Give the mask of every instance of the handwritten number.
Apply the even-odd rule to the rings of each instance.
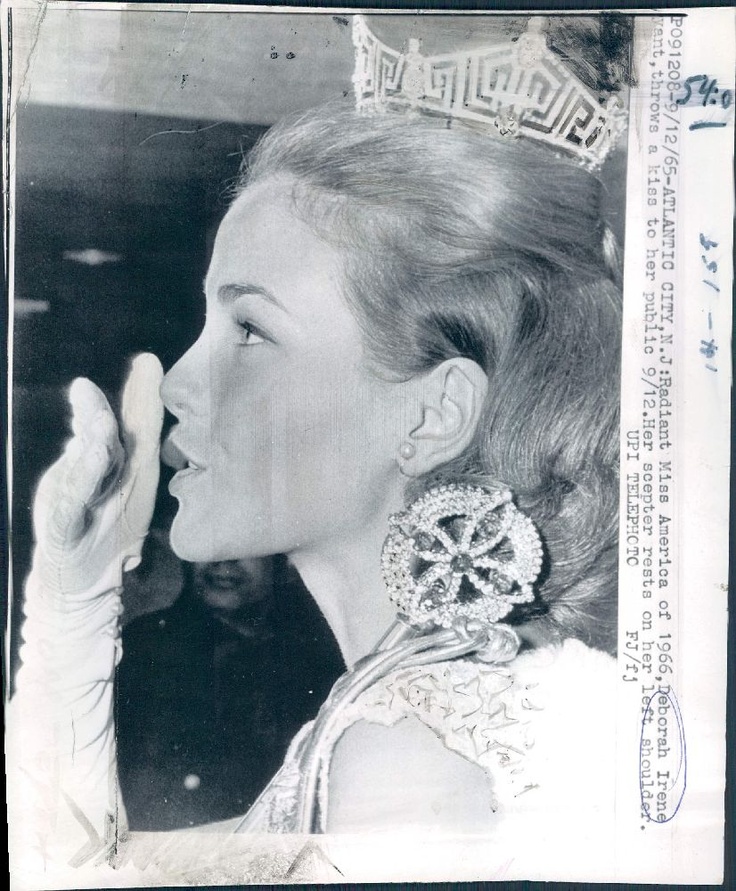
[[[713,93],[717,94],[719,91],[714,80],[709,80],[706,75],[699,76],[701,83],[699,89],[700,96],[703,96],[702,103],[703,107],[707,107],[708,104],[716,104],[716,98],[711,99],[711,94]]]
[[[695,84],[699,81],[707,81],[707,75],[695,75],[687,78],[684,83],[683,86],[685,90],[685,95],[676,100],[677,104],[684,106],[688,104],[692,97],[692,89],[691,85]],[[703,85],[701,83],[700,92],[702,93],[703,89]]]
[[[686,79],[683,85],[686,92],[685,95],[677,99],[676,103],[683,106],[686,105],[690,101],[692,94],[691,84],[703,77],[704,76],[691,76]]]
[[[712,273],[716,273],[718,269],[718,264],[714,261],[708,262],[704,255],[700,257],[702,261],[705,265],[707,270]]]
[[[720,104],[724,110],[729,108],[733,101],[733,95],[731,89],[720,90],[715,79],[710,78],[705,74],[688,77],[683,84],[685,94],[676,100],[677,105],[686,106],[694,97],[694,86],[698,84],[695,98],[703,97],[699,103],[704,107]]]
[[[700,233],[699,237],[701,245],[706,251],[718,246],[717,242],[713,241],[707,237],[702,233]]]
[[[707,107],[708,104],[716,104],[717,99],[713,98],[711,100],[711,94],[713,93],[717,94],[719,91],[714,80],[708,82],[706,78],[701,85],[699,92],[703,95],[703,106]]]
[[[706,255],[711,250],[718,247],[720,244],[702,232],[699,232],[699,243],[706,253],[701,255],[701,259],[708,272],[715,276],[718,271],[718,264],[715,260],[709,261]],[[709,340],[702,339],[699,351],[707,360],[711,360],[715,357],[718,347],[713,337]],[[719,294],[720,289],[716,283],[706,278],[701,281]],[[707,317],[708,332],[712,332],[714,327],[712,313],[708,310]],[[705,368],[713,372],[717,372],[718,368],[706,361]]]

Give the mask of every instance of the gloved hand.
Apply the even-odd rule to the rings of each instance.
[[[54,862],[78,865],[114,851],[126,821],[116,777],[113,683],[115,667],[121,655],[119,636],[122,572],[137,566],[152,515],[159,475],[159,445],[163,408],[158,392],[163,372],[156,357],[146,353],[134,359],[123,393],[120,441],[117,422],[102,392],[87,379],[76,379],[70,390],[73,435],[60,459],[41,478],[34,504],[35,549],[31,573],[26,583],[20,666],[8,719],[9,785],[17,813],[14,818],[18,855],[33,867]]]
[[[159,445],[164,410],[158,392],[163,374],[159,360],[151,354],[140,354],[133,361],[122,397],[122,444],[118,435],[118,424],[103,393],[90,380],[77,378],[70,388],[69,397],[73,412],[72,437],[59,460],[46,472],[38,487],[34,504],[34,528],[36,540],[33,569],[37,582],[48,592],[60,595],[71,610],[78,601],[87,602],[96,595],[120,586],[123,572],[139,565],[142,546],[152,517],[159,474]]]

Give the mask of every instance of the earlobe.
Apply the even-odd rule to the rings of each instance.
[[[429,472],[461,455],[473,441],[481,415],[488,385],[487,375],[476,362],[465,358],[456,358],[444,361],[419,381],[421,409],[421,422],[408,434],[407,443],[414,447],[414,455],[399,466],[405,475],[416,477]],[[402,457],[409,453],[405,448]]]

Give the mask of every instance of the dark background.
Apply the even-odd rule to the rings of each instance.
[[[29,105],[17,119],[18,172],[16,196],[15,293],[16,306],[13,343],[13,585],[17,610],[30,559],[32,493],[41,472],[55,460],[69,432],[65,390],[74,377],[84,375],[95,381],[116,404],[129,357],[140,351],[153,351],[168,369],[197,336],[204,317],[201,292],[212,236],[227,205],[227,185],[236,174],[243,154],[264,128],[226,123],[198,131],[198,122],[126,113]],[[166,528],[176,504],[165,488],[170,475],[164,469],[153,527]],[[110,260],[91,265],[70,259],[70,253],[92,249],[107,253]],[[13,622],[13,654],[16,648],[17,622]]]

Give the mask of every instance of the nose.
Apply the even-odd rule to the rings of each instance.
[[[202,364],[199,359],[199,350],[200,338],[174,365],[164,377],[160,389],[160,395],[166,409],[179,419],[186,413],[193,410],[202,397],[202,387],[207,388],[206,371],[206,364]]]

